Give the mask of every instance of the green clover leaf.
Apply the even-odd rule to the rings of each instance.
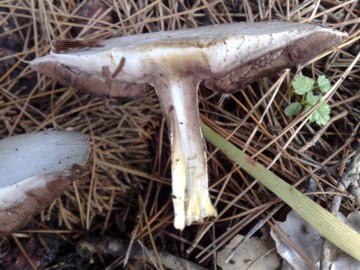
[[[285,115],[289,117],[292,116],[293,116],[297,114],[301,111],[302,106],[300,102],[294,102],[290,104],[285,108],[284,112],[285,114]]]
[[[305,113],[312,109],[315,105],[319,103],[323,95],[315,95],[314,93],[315,81],[311,78],[298,74],[294,78],[291,84],[296,94],[303,96],[302,101],[300,102],[294,102],[288,105],[284,110],[285,115],[289,117],[298,114],[303,108],[303,112]],[[330,118],[330,107],[327,103],[323,103],[310,115],[309,120],[310,123],[315,122],[319,125],[325,125],[329,122]],[[322,75],[317,78],[316,87],[323,93],[327,93],[331,88],[330,80]]]
[[[309,119],[310,122],[315,122],[319,125],[325,125],[329,122],[330,118],[330,106],[327,104],[321,104],[317,110],[312,113]]]
[[[322,93],[326,93],[331,89],[331,85],[330,80],[323,75],[322,75],[318,77],[317,81],[317,85],[319,89]]]
[[[311,105],[315,105],[320,101],[321,97],[317,95],[313,95],[315,94],[311,91],[307,93],[306,96],[306,101]]]
[[[295,75],[294,79],[291,84],[294,89],[295,93],[299,95],[303,95],[310,91],[312,91],[314,88],[314,80],[311,78],[298,74],[296,75]]]

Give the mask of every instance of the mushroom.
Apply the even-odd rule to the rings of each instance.
[[[48,131],[14,136],[6,138],[0,141],[0,236],[6,235],[26,224],[33,216],[41,211],[57,197],[71,184],[73,180],[79,177],[88,158],[90,148],[88,139],[81,135],[69,132],[57,130],[50,130]]]
[[[174,224],[175,228],[181,229],[195,221],[201,221],[206,217],[218,215],[209,198],[206,150],[199,122],[198,99],[197,95],[199,85],[203,80],[206,87],[226,93],[233,92],[256,79],[285,68],[305,63],[313,57],[344,40],[347,35],[333,30],[314,25],[277,22],[266,22],[262,23],[238,23],[209,26],[199,28],[128,36],[93,42],[94,46],[83,48],[90,41],[56,41],[56,47],[60,53],[53,52],[49,55],[29,62],[33,69],[57,80],[66,85],[71,85],[103,97],[134,97],[144,94],[150,86],[154,87],[159,98],[169,131],[171,144],[172,176],[172,193],[175,215]],[[67,53],[66,50],[77,47],[81,48]]]

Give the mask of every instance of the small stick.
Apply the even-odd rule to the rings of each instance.
[[[122,57],[119,63],[119,64],[115,70],[111,75],[112,78],[114,78],[120,73],[124,66],[125,62],[125,58],[123,57]]]
[[[348,113],[349,112],[345,111],[341,113],[336,115],[330,119],[328,123],[317,132],[314,137],[298,150],[303,153],[311,147],[315,145],[316,143],[327,129],[332,123],[338,120],[343,117],[345,117]]]
[[[244,237],[234,248],[232,248],[225,261],[225,263],[229,263],[231,259],[232,259],[236,252],[238,252],[241,246],[249,239],[260,229],[264,226],[267,221],[282,207],[285,205],[282,203],[277,206],[263,219],[258,222]]]
[[[91,40],[69,40],[63,39],[65,40],[57,40],[53,41],[53,44],[55,48],[55,53],[58,53],[65,52],[70,50],[79,49],[87,47],[102,47],[105,45],[101,45],[98,40],[93,39]]]
[[[355,201],[359,206],[359,193],[360,187],[359,189],[360,173],[360,146],[354,156],[351,164],[347,171],[343,175],[340,180],[338,184],[338,189],[343,192],[351,188],[350,192],[355,196]],[[326,270],[330,269],[331,265],[331,243],[325,238],[322,246],[320,266],[321,269]],[[339,195],[335,195],[333,198],[331,208],[331,212],[335,215],[339,210],[342,198],[343,197]]]
[[[104,254],[118,257],[122,257],[126,256],[129,243],[129,241],[117,238],[104,236],[102,237],[92,237],[90,241],[86,240],[81,240],[78,244],[77,248],[86,254],[97,254],[102,255]],[[206,270],[206,268],[187,260],[171,254],[165,251],[159,251],[158,255],[162,264],[166,269],[179,270]],[[155,261],[155,251],[146,247],[140,240],[132,244],[134,244],[131,251],[131,257],[140,260],[144,258],[148,262],[152,263],[156,269],[160,269],[159,265]],[[142,255],[145,253],[145,257]]]

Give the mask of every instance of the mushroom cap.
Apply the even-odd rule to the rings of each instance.
[[[208,26],[190,29],[127,36],[99,41],[99,46],[81,49],[76,51],[63,53],[52,53],[47,56],[31,61],[33,69],[58,80],[63,84],[74,86],[101,96],[118,97],[131,97],[139,95],[148,89],[148,84],[153,85],[169,80],[169,77],[194,77],[200,81],[204,80],[207,87],[227,93],[235,91],[254,80],[284,68],[291,67],[297,64],[303,64],[323,51],[338,44],[348,36],[344,33],[314,25],[277,22],[262,22],[260,23],[237,23]]]
[[[6,138],[0,141],[0,236],[8,234],[25,224],[36,214],[40,212],[67,188],[82,172],[82,167],[86,162],[88,158],[90,148],[88,139],[82,135],[70,132],[55,130],[14,136]]]

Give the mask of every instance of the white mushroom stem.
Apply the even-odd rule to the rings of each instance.
[[[174,227],[178,229],[184,229],[185,225],[189,225],[195,221],[202,221],[204,217],[216,216],[217,213],[210,200],[209,196],[207,167],[206,148],[199,123],[199,118],[197,90],[200,80],[195,80],[187,78],[175,77],[167,84],[163,83],[155,86],[167,122],[171,144],[172,178],[172,194],[175,216],[174,223]]]

